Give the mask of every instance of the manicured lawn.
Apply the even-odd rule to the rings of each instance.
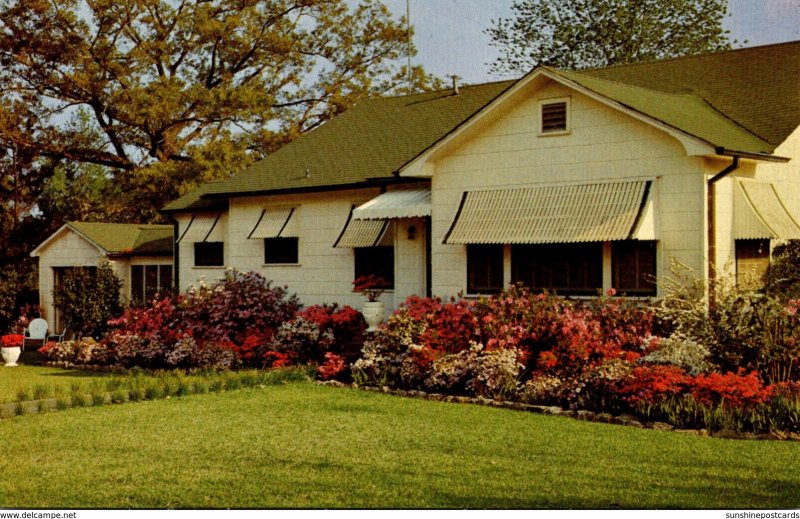
[[[710,439],[482,407],[406,399],[380,394],[297,383],[279,386],[26,416],[0,421],[0,438],[15,439],[0,458],[0,507],[223,508],[319,507],[578,508],[640,507],[649,508],[795,508],[800,506],[800,444]]]
[[[69,392],[70,386],[74,384],[89,385],[94,378],[109,375],[93,372],[27,365],[8,368],[0,364],[0,403],[16,400],[18,391],[27,389],[31,393],[34,386],[60,387]]]

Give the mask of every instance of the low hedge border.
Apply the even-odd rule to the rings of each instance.
[[[197,394],[224,392],[247,388],[262,388],[268,386],[300,381],[311,381],[306,370],[294,368],[259,371],[226,372],[218,376],[212,376],[195,379],[187,378],[183,379],[167,377],[148,380],[144,385],[134,388],[121,388],[111,391],[82,388],[80,393],[74,393],[57,397],[11,402],[0,404],[0,419],[29,414],[36,414],[82,407],[96,407],[105,405],[166,399]]]
[[[579,420],[620,425],[631,427],[668,431],[697,436],[745,440],[773,440],[800,441],[800,434],[792,433],[773,432],[764,434],[758,434],[747,432],[738,432],[727,429],[716,431],[711,431],[707,429],[677,429],[668,423],[660,422],[643,422],[631,414],[614,415],[607,413],[579,410],[566,409],[556,406],[548,406],[528,404],[518,402],[493,400],[483,397],[453,396],[416,390],[400,390],[392,389],[387,386],[379,387],[350,385],[335,381],[316,381],[320,385],[358,389],[366,391],[384,393],[402,397],[454,403],[480,405],[534,413],[567,417]]]

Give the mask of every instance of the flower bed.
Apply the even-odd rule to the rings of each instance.
[[[797,300],[783,303],[765,296],[741,294],[720,297],[710,312],[696,300],[669,296],[653,307],[609,295],[585,301],[573,301],[515,286],[491,298],[473,301],[410,297],[376,332],[368,334],[361,314],[352,308],[326,305],[302,309],[296,297],[254,273],[227,272],[223,281],[190,290],[187,294],[155,300],[147,307],[127,310],[100,341],[86,340],[47,344],[40,350],[49,360],[72,365],[102,365],[156,369],[228,369],[280,367],[294,365],[315,365],[320,380],[352,380],[361,385],[548,406],[590,412],[634,415],[645,421],[669,422],[673,426],[760,432],[780,430],[800,434],[800,385],[797,368],[800,363],[800,315]]]
[[[516,287],[486,300],[445,302],[435,298],[410,297],[366,343],[361,358],[352,365],[354,381],[361,385],[509,401],[601,413],[632,414],[643,420],[662,421],[683,427],[760,432],[780,430],[800,434],[800,385],[784,380],[767,384],[770,362],[734,372],[723,370],[724,364],[693,337],[678,333],[666,338],[655,337],[661,316],[653,309],[620,298],[600,297],[592,301],[575,302],[545,294],[534,294],[522,287]],[[772,321],[781,320],[781,347],[770,350],[779,352],[781,362],[786,362],[786,349],[797,332],[797,323],[788,322],[796,313],[791,302]]]
[[[187,294],[157,299],[144,308],[128,308],[119,319],[111,320],[109,333],[100,340],[86,339],[47,344],[39,350],[47,360],[65,365],[103,365],[124,368],[136,367],[148,369],[192,369],[197,368],[228,369],[280,367],[299,364],[320,366],[320,376],[346,378],[350,370],[345,359],[360,348],[366,326],[360,314],[352,308],[333,305],[313,306],[302,310],[299,301],[284,288],[276,287],[256,273],[246,273],[230,270],[220,282],[191,289]]]

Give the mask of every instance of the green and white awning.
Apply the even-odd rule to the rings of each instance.
[[[355,210],[355,205],[349,213],[348,218],[339,236],[335,242],[333,247],[340,248],[350,248],[373,247],[378,245],[383,238],[388,228],[389,224],[389,220],[366,220],[356,219],[352,216]]]
[[[800,239],[800,225],[790,213],[778,193],[774,184],[762,182],[743,180],[736,180],[734,188],[734,239]]]
[[[282,237],[298,237],[297,230],[292,218],[295,211],[294,207],[281,208],[264,209],[254,227],[248,235],[248,239],[262,239]]]
[[[359,206],[353,212],[353,218],[362,220],[366,219],[373,220],[425,217],[431,215],[431,197],[430,188],[421,188],[419,189],[401,189],[386,192]]]
[[[631,239],[656,240],[655,213],[652,197],[652,180],[563,185],[463,192],[458,210],[444,239],[445,244],[527,244],[593,242]]]
[[[193,215],[186,228],[175,243],[186,241],[190,243],[207,242],[220,242],[224,241],[224,235],[222,227],[219,224],[220,214],[213,215]]]

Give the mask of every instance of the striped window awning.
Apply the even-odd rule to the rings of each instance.
[[[651,180],[551,186],[464,192],[457,213],[444,239],[445,244],[527,244],[593,242],[631,239],[652,240],[657,238],[656,233]]]
[[[800,239],[800,225],[790,213],[780,197],[774,184],[754,181],[737,180],[734,189],[734,239]]]
[[[379,244],[387,230],[389,224],[389,220],[364,220],[354,218],[353,214],[356,208],[354,205],[339,236],[334,244],[334,248],[350,248],[373,247]]]
[[[224,241],[224,236],[222,228],[219,224],[220,214],[214,215],[193,215],[187,227],[175,243],[179,243],[185,240],[190,243],[205,242],[220,242]]]
[[[386,192],[359,206],[353,212],[353,218],[362,220],[367,219],[372,220],[423,217],[431,215],[431,193],[429,188],[421,189],[404,189]]]
[[[286,207],[288,208],[264,209],[254,227],[248,235],[248,239],[262,239],[282,237],[297,237],[296,225],[292,225],[292,217],[295,211],[295,207]]]

